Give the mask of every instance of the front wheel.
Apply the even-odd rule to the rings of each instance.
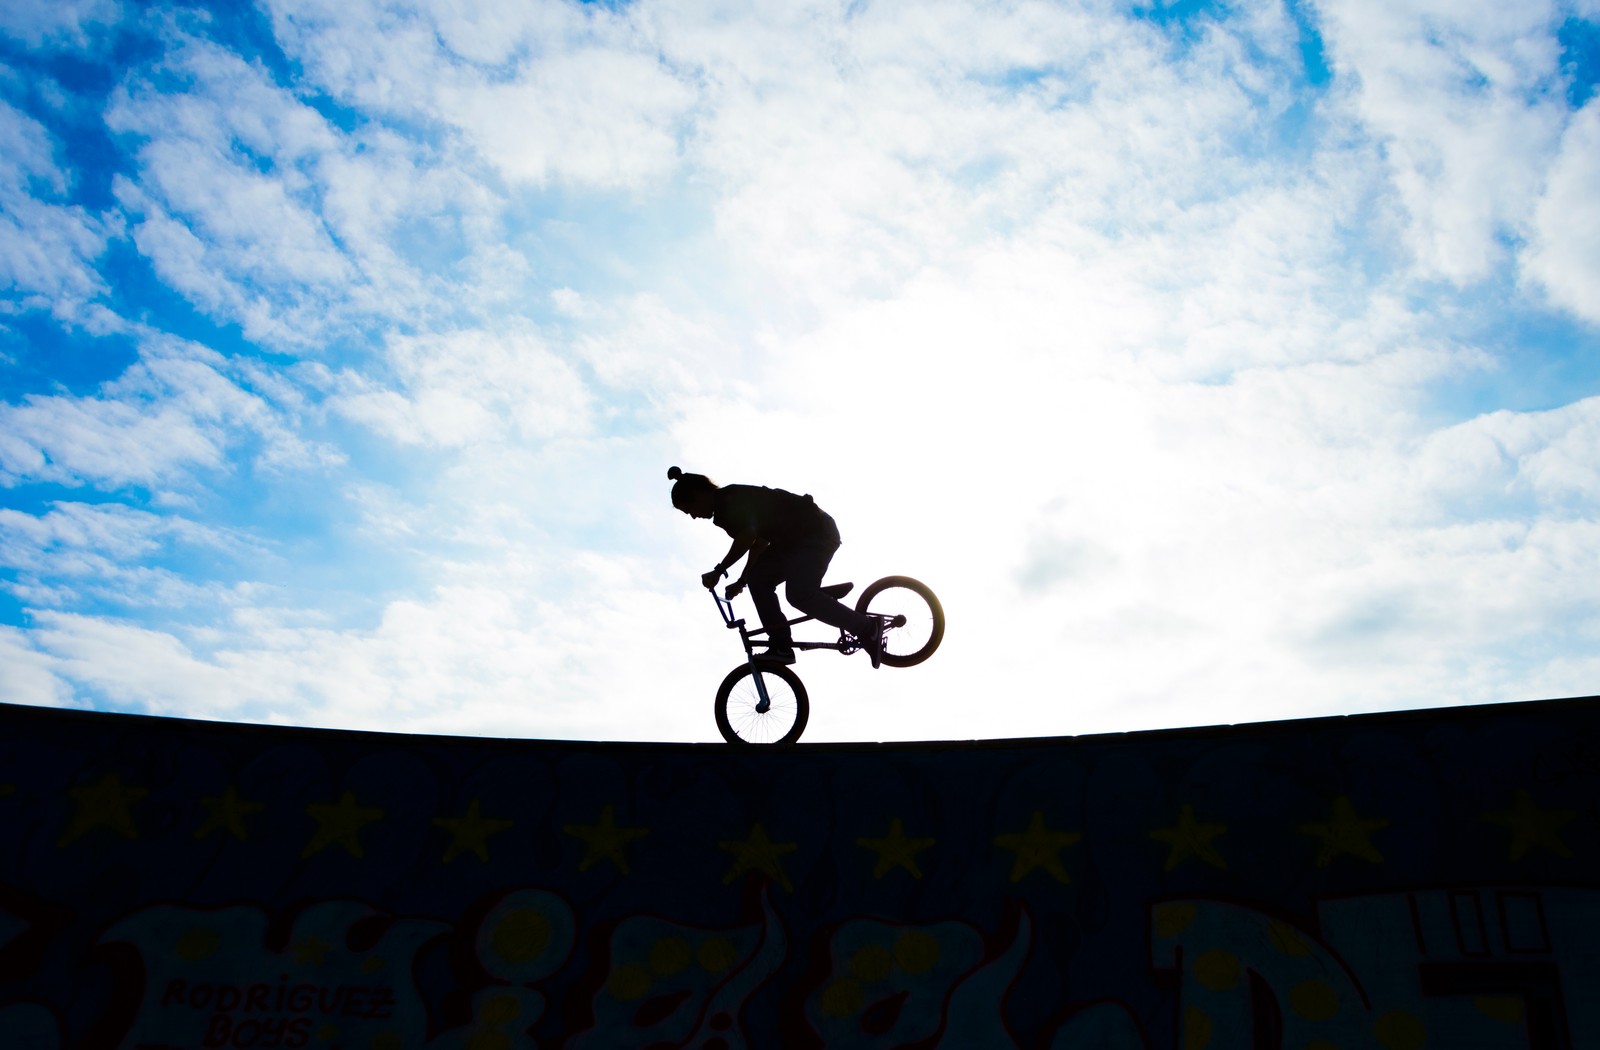
[[[895,667],[908,667],[924,661],[939,647],[944,631],[944,615],[941,604],[929,587],[914,579],[902,576],[889,576],[872,583],[861,593],[856,606],[856,611],[889,617],[890,624],[885,633],[882,662]]]
[[[747,663],[736,668],[725,677],[717,692],[714,711],[717,725],[725,741],[731,744],[792,744],[800,738],[809,718],[808,696],[799,677],[787,667],[780,664],[763,665],[758,672]]]

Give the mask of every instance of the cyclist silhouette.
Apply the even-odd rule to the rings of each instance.
[[[795,609],[853,635],[868,654],[875,669],[881,664],[882,642],[880,623],[870,616],[851,609],[822,590],[822,578],[841,541],[835,521],[807,495],[797,495],[780,489],[738,484],[719,486],[705,475],[686,473],[675,465],[668,470],[668,479],[675,482],[671,494],[673,506],[694,518],[710,520],[733,538],[729,549],[714,569],[702,574],[701,583],[710,590],[740,558],[748,556],[740,576],[726,590],[730,600],[747,586],[768,640],[768,648],[755,659],[782,664],[793,664],[795,657],[789,623],[775,594],[779,584],[786,584],[785,597]]]

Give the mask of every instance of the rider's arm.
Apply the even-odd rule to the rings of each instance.
[[[764,549],[765,543],[761,541],[750,531],[736,535],[727,552],[714,569],[703,575],[702,582],[708,588],[715,586],[716,582],[736,563],[759,544]]]
[[[746,533],[737,537],[723,560],[718,563],[717,567],[703,576],[702,581],[708,588],[714,587],[716,582],[732,564],[748,553],[749,557],[741,574],[726,590],[726,596],[730,599],[735,597],[744,589],[750,568],[770,545],[768,541],[752,533]]]
[[[723,558],[719,560],[715,570],[720,574],[724,574],[751,549],[751,543],[742,536],[735,538]]]
[[[751,567],[757,560],[770,544],[764,539],[757,537],[750,540],[747,546],[749,556],[743,571],[733,585],[731,585],[730,590],[742,589]]]

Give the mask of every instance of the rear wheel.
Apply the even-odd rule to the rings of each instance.
[[[907,667],[924,661],[939,647],[944,631],[944,614],[939,600],[925,584],[909,577],[893,576],[875,581],[862,592],[856,606],[857,611],[891,618],[885,634],[882,662],[894,667]]]
[[[790,744],[798,740],[806,725],[809,715],[809,701],[803,684],[797,675],[786,666],[774,664],[764,666],[757,672],[747,663],[736,668],[725,677],[718,690],[715,703],[715,719],[723,737],[729,744]],[[756,677],[758,673],[762,689],[758,689]],[[761,694],[763,688],[767,695],[764,703]]]

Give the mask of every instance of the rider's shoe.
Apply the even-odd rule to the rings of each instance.
[[[789,665],[795,663],[795,654],[793,649],[789,647],[769,646],[765,651],[753,655],[756,662]]]
[[[883,653],[883,629],[882,622],[874,618],[872,629],[857,638],[860,646],[869,656],[872,666],[875,670],[880,667]]]

